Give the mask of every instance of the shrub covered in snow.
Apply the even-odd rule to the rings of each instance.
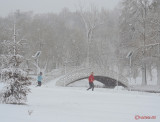
[[[6,83],[7,84],[4,88],[2,92],[1,101],[1,102],[5,103],[9,103],[16,104],[25,103],[27,99],[27,95],[30,90],[27,86],[31,84],[27,75],[27,72],[20,68],[20,63],[23,62],[22,59],[22,57],[18,55],[14,56],[8,57],[6,58],[10,60],[5,63],[9,65],[4,65],[4,66],[1,71],[2,79],[2,81]]]
[[[19,43],[22,41],[16,41],[16,35],[15,24],[14,27],[14,40],[4,41],[3,42],[4,51],[5,50],[3,55],[0,55],[1,62],[0,65],[1,82],[4,82],[6,85],[2,91],[1,94],[0,98],[0,102],[4,103],[15,104],[20,104],[25,103],[27,99],[27,95],[30,91],[30,88],[28,87],[31,83],[27,75],[27,72],[22,68],[24,64],[24,58],[21,54],[23,51],[23,44]]]

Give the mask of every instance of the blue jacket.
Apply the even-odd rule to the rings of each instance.
[[[38,77],[38,81],[41,82],[42,80],[42,76],[40,74]]]

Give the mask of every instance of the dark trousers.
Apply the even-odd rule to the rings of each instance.
[[[38,86],[41,86],[41,81],[38,81]]]
[[[94,88],[94,83],[93,82],[89,82],[90,87],[86,90],[92,89],[93,92]]]

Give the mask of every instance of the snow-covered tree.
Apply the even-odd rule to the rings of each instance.
[[[141,67],[142,75],[142,85],[147,85],[147,74],[146,76],[147,70],[151,73],[150,68],[148,68],[152,66],[154,59],[153,56],[155,56],[155,49],[157,45],[155,39],[155,29],[153,29],[153,19],[155,19],[153,12],[153,7],[155,3],[151,0],[123,0],[122,3],[122,8],[120,20],[120,33],[121,47],[123,47],[122,55],[126,55],[129,51],[132,51],[133,52],[132,61],[132,69],[139,69],[134,67]],[[155,47],[152,49],[150,48]]]
[[[155,55],[156,53],[155,57],[157,60],[156,59],[157,73],[157,85],[160,86],[160,1],[158,0],[152,0],[151,7],[150,7],[152,16],[151,19],[151,26],[150,30],[151,29],[153,33],[152,32],[153,37],[152,35],[152,40],[156,41],[155,42],[155,46],[154,47],[156,50]]]
[[[27,95],[30,91],[30,88],[27,86],[29,86],[31,82],[29,80],[29,76],[28,78],[27,73],[22,67],[24,61],[24,57],[21,55],[20,54],[22,47],[21,49],[22,43],[21,45],[20,41],[16,42],[16,38],[15,27],[14,29],[14,41],[4,41],[4,43],[3,44],[7,51],[6,54],[1,55],[2,62],[1,71],[2,82],[5,82],[6,84],[5,88],[2,90],[2,94],[1,99],[0,99],[2,103],[17,104],[25,103],[27,99]]]
[[[81,17],[84,24],[85,30],[86,39],[87,47],[87,59],[86,57],[87,66],[90,66],[90,63],[92,63],[90,59],[93,55],[92,53],[92,55],[89,53],[93,52],[91,50],[91,46],[93,41],[95,29],[96,29],[101,25],[104,23],[100,17],[100,14],[98,10],[95,5],[91,5],[89,10],[87,11],[84,10],[83,6],[80,6],[80,8],[79,13]]]

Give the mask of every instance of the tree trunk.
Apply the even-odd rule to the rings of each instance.
[[[142,66],[142,86],[147,85],[146,72],[146,63],[143,63]]]
[[[157,86],[160,86],[160,60],[159,58],[159,63],[157,65]]]

